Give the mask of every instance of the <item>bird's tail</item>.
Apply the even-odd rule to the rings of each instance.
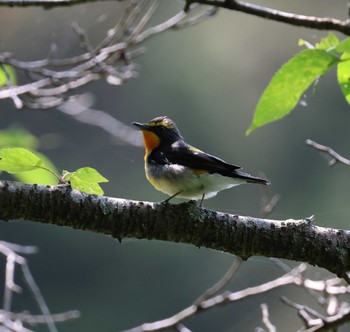
[[[252,176],[246,173],[242,172],[236,171],[236,176],[240,178],[246,180],[247,183],[252,183],[266,185],[271,184],[265,179],[264,179],[254,176]]]

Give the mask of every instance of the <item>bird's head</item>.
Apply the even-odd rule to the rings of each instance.
[[[146,152],[147,153],[161,144],[171,144],[182,138],[181,134],[173,121],[165,116],[161,116],[153,119],[147,123],[143,123],[133,122],[133,125],[142,130]]]

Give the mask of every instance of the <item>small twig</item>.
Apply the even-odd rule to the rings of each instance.
[[[187,17],[181,21],[174,25],[173,29],[181,29],[195,25],[196,25],[216,14],[218,12],[219,8],[212,6],[209,7],[196,13],[191,16]],[[201,9],[201,5],[198,5],[199,9]]]
[[[264,324],[268,330],[270,332],[276,332],[276,328],[271,322],[269,318],[268,304],[264,303],[260,305],[260,307],[262,311],[262,320]]]
[[[281,300],[286,304],[298,310],[299,315],[305,323],[308,328],[303,330],[304,332],[325,331],[329,331],[329,329],[337,327],[350,320],[350,306],[348,303],[344,302],[338,307],[335,313],[331,315],[325,316],[313,309],[308,306],[299,304],[292,301],[285,297],[281,297]],[[326,279],[325,283],[328,281]]]
[[[323,319],[326,318],[317,311],[305,305],[302,305],[292,301],[286,297],[284,296],[281,297],[282,302],[283,302],[289,306],[290,306],[298,310],[302,310],[313,316],[317,318]]]
[[[22,264],[21,266],[23,275],[24,275],[25,280],[27,283],[34,296],[41,311],[45,320],[45,322],[48,327],[50,332],[56,332],[58,331],[49,309],[42,294],[33,277],[27,264]]]
[[[196,300],[195,300],[193,304],[197,306],[200,306],[202,302],[214,296],[215,295],[227,285],[232,279],[235,274],[238,270],[242,263],[242,259],[240,257],[236,256],[235,257],[233,263],[225,274],[217,283],[207,290]]]
[[[274,194],[270,200],[268,196],[266,191],[265,193],[262,197],[261,202],[261,206],[262,206],[260,214],[262,218],[266,218],[267,217],[274,211],[278,204],[280,200],[280,195],[278,194]]]
[[[279,268],[285,273],[287,273],[291,271],[293,269],[287,265],[284,261],[278,258],[272,257],[270,257],[269,260],[271,261]]]
[[[17,253],[28,254],[34,254],[38,252],[38,248],[35,246],[24,246],[4,241],[0,241],[0,246],[2,246]]]
[[[12,322],[13,321],[21,321],[22,323],[35,324],[41,324],[46,323],[46,317],[43,315],[34,315],[26,313],[14,313],[12,312],[6,313],[4,310],[0,310],[0,322],[3,323],[4,321],[4,315],[8,314]],[[57,314],[52,314],[52,318],[54,322],[64,322],[68,320],[80,318],[80,312],[75,310],[70,311]]]
[[[175,327],[178,332],[192,332],[192,331],[182,324],[177,324]]]
[[[317,150],[327,154],[332,157],[332,159],[329,163],[329,166],[332,166],[339,162],[345,165],[350,166],[350,160],[340,155],[332,149],[330,147],[322,145],[311,140],[312,139],[307,139],[306,142],[306,144],[312,147]]]
[[[154,35],[160,33],[173,27],[183,20],[186,16],[187,14],[182,11],[177,14],[166,21],[162,23],[155,26],[149,28],[143,32],[134,37],[133,36],[132,42],[136,44],[137,44]]]
[[[118,139],[118,141],[125,142],[131,145],[138,146],[144,146],[139,132],[121,122],[116,118],[106,112],[92,108],[93,99],[91,95],[86,93],[76,97],[57,107],[57,109],[63,113],[68,115],[83,123],[89,124],[100,128],[112,136]]]

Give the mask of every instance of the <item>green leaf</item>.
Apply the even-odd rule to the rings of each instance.
[[[42,168],[43,162],[40,158],[30,151],[23,148],[5,148],[0,150],[0,171],[5,171],[12,174],[21,172],[30,171],[35,169]]]
[[[92,168],[88,167],[83,167],[72,173],[64,171],[63,175],[65,180],[70,181],[72,188],[86,193],[93,194],[101,195],[104,193],[102,189],[98,183],[105,182],[109,181],[104,177],[96,170]]]
[[[342,61],[338,63],[337,70],[337,76],[338,82],[347,102],[350,104],[350,53],[344,53],[341,57]]]
[[[13,85],[17,85],[17,82],[16,73],[14,69],[11,65],[3,64],[4,65],[0,66],[0,87],[8,85],[8,77]]]
[[[83,167],[85,168],[81,168],[76,171],[75,171],[74,175],[85,181],[98,182],[96,183],[104,182],[108,182],[108,180],[99,173],[96,169],[88,167]]]
[[[299,53],[282,66],[274,76],[262,95],[258,103],[251,126],[246,133],[247,135],[257,128],[264,125],[282,118],[291,112],[298,102],[300,98],[305,91],[311,84],[315,80],[321,75],[325,74],[330,68],[339,62],[339,59],[326,51],[314,49],[306,49]]]
[[[339,45],[340,41],[338,37],[334,34],[330,32],[327,37],[323,38],[320,42],[315,44],[315,48],[319,50],[322,50],[329,51],[333,50]]]
[[[43,169],[37,169],[30,171],[14,174],[14,177],[19,181],[26,183],[32,184],[55,185],[58,183],[58,177],[52,173],[58,174],[57,170],[53,163],[45,156],[37,152],[36,154],[42,161],[45,168]],[[46,170],[49,169],[50,171]]]
[[[336,52],[341,53],[350,53],[350,37],[347,38],[340,42],[338,46],[335,49]]]

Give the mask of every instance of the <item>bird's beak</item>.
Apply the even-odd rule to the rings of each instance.
[[[133,122],[132,124],[141,130],[144,130],[151,131],[150,127],[148,125],[143,123]]]

